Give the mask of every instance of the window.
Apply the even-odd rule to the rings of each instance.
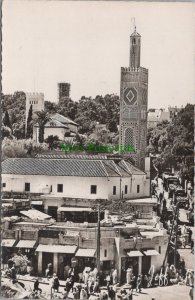
[[[128,192],[128,187],[129,186],[125,185],[125,194],[129,193]]]
[[[107,257],[107,250],[105,248],[104,253],[104,257]]]
[[[96,194],[97,192],[97,186],[95,185],[91,185],[91,194]]]
[[[63,191],[63,184],[57,184],[57,191],[58,193],[62,193]]]
[[[137,193],[141,192],[140,191],[140,185],[137,185]]]
[[[116,186],[113,186],[113,195],[116,195]]]
[[[25,190],[26,192],[30,192],[30,183],[25,183]]]
[[[52,191],[52,186],[51,184],[50,191],[51,193]]]
[[[2,187],[6,187],[6,183],[2,183]]]
[[[159,252],[161,255],[161,246],[159,246]]]

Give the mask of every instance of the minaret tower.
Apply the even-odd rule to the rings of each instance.
[[[144,170],[145,166],[145,153],[146,149],[147,127],[147,114],[148,92],[148,70],[140,66],[141,42],[141,38],[140,34],[136,32],[136,27],[134,27],[134,31],[130,37],[130,62],[128,68],[121,68],[121,76],[120,99],[120,128],[119,137],[120,145],[124,146],[128,149],[129,145],[134,147],[134,152],[125,151],[127,156],[131,157],[137,167]]]

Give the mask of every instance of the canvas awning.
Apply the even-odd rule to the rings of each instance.
[[[37,201],[31,201],[31,204],[34,205],[43,205],[43,201],[39,200]]]
[[[16,246],[14,247],[21,248],[34,248],[35,244],[36,244],[36,240],[20,240]]]
[[[59,207],[58,210],[58,212],[89,212],[94,211],[90,208],[86,207]]]
[[[146,256],[150,256],[161,255],[158,253],[159,252],[154,249],[150,249],[152,250],[147,250],[143,251]]]
[[[21,214],[33,220],[43,220],[52,218],[53,217],[49,215],[39,211],[39,210],[34,209],[30,209],[26,211],[20,211],[20,215]]]
[[[85,249],[79,248],[77,251],[75,256],[78,257],[95,257],[95,255],[96,249]]]
[[[6,247],[13,247],[13,246],[16,241],[15,239],[2,239],[1,244],[1,246]]]
[[[75,254],[77,247],[78,246],[72,245],[47,245],[39,244],[36,250],[38,252],[56,253],[73,254]]]
[[[144,255],[139,251],[137,250],[132,250],[128,252],[127,251],[127,255],[130,257],[139,257]]]

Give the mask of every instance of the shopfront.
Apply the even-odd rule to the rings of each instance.
[[[45,270],[48,264],[51,263],[53,268],[53,272],[57,274],[58,274],[59,277],[63,279],[64,278],[65,266],[67,269],[71,267],[71,260],[74,256],[77,249],[77,245],[47,245],[39,244],[39,245],[36,250],[37,253],[38,251],[38,273],[41,275],[45,275]]]
[[[143,256],[142,252],[138,250],[128,250],[130,251],[126,251],[126,256],[121,258],[121,282],[124,283],[126,282],[126,273],[127,269],[131,267],[133,270],[133,274],[136,276],[138,276],[141,268],[140,264]]]
[[[14,239],[4,239],[1,241],[2,251],[1,255],[2,259],[2,267],[5,268],[6,268],[8,260],[9,259],[10,259],[14,252],[14,247],[13,247],[16,242],[16,240]]]

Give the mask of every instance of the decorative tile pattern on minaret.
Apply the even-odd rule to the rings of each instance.
[[[144,170],[145,166],[145,153],[146,149],[147,127],[147,115],[148,93],[148,70],[140,66],[141,40],[141,36],[136,31],[136,26],[133,33],[130,37],[130,62],[128,68],[121,68],[121,76],[120,99],[120,126],[119,139],[120,145],[125,146],[132,145],[136,151],[133,153],[128,152],[130,157],[134,160],[136,166],[143,170]]]

